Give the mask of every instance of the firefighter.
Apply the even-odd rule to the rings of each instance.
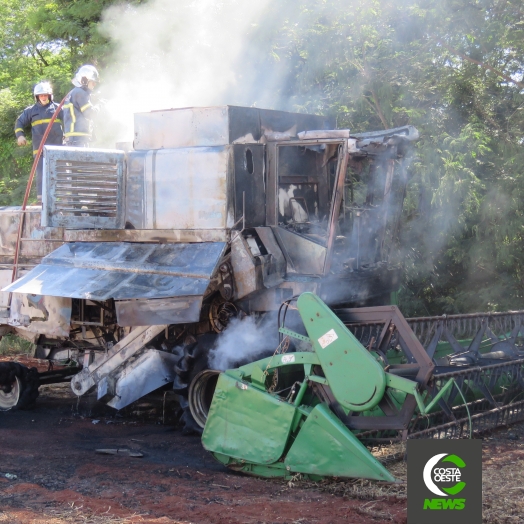
[[[94,115],[98,110],[91,102],[91,94],[99,80],[98,70],[93,65],[84,65],[80,67],[72,81],[75,87],[66,98],[63,108],[64,110],[64,123],[65,145],[77,147],[88,147],[92,137],[92,119]]]
[[[49,82],[40,82],[35,87],[33,92],[35,100],[35,104],[27,107],[17,119],[15,125],[15,135],[19,146],[24,146],[28,144],[25,135],[24,130],[31,127],[33,152],[34,157],[38,150],[47,127],[59,104],[53,102],[53,91]],[[55,120],[46,141],[46,145],[62,145],[63,139],[63,128],[62,130],[63,117],[62,110]],[[42,181],[43,155],[41,155],[37,165],[36,174],[37,200],[40,204],[42,197]]]

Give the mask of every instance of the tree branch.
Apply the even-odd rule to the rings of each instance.
[[[382,123],[384,127],[384,129],[388,129],[388,125],[386,120],[382,112],[379,104],[376,98],[376,96],[374,92],[370,90],[373,100],[373,104],[368,98],[368,96],[364,95],[364,99],[372,109],[378,116]]]
[[[508,82],[514,84],[520,88],[524,90],[524,83],[519,81],[515,80],[508,75],[504,74],[503,72],[492,66],[483,62],[474,59],[462,53],[445,43],[441,40],[435,38],[436,41],[445,48],[454,54],[465,60],[480,66],[484,69],[492,71],[504,79]]]
[[[375,92],[372,88],[368,88],[372,98],[373,102],[372,104],[366,95],[363,95],[365,100],[376,113],[381,121],[384,129],[388,129],[389,127],[381,108],[380,103],[377,96]],[[361,73],[368,83],[371,84],[372,76],[369,72],[365,64],[362,68]]]
[[[49,64],[45,59],[39,50],[38,47],[35,46],[35,50],[38,55],[45,66],[49,66]]]

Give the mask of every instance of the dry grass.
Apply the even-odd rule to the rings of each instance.
[[[524,524],[524,423],[497,430],[487,437],[483,443],[483,523],[488,524]],[[326,479],[316,483],[302,479],[298,474],[286,485],[290,488],[316,489],[349,499],[369,501],[358,508],[359,513],[385,522],[392,519],[391,515],[374,507],[374,502],[393,499],[399,501],[407,498],[407,464],[404,460],[387,465],[388,470],[398,479],[398,483],[392,484],[362,479],[348,480]],[[507,439],[509,434],[518,435],[518,440]],[[393,449],[381,451],[386,455],[397,450]]]
[[[381,482],[365,479],[346,479],[342,480],[334,478],[327,478],[319,482],[315,482],[303,479],[300,475],[295,475],[292,480],[287,483],[288,487],[293,488],[299,488],[314,489],[334,495],[354,499],[370,501],[393,498],[398,499],[407,499],[407,493],[406,481],[407,477],[407,463],[400,461],[388,466],[388,470],[397,478],[398,483],[391,483]]]
[[[507,524],[524,523],[524,425],[512,426],[509,430],[501,430],[493,440],[488,440],[483,447],[484,462],[483,467],[483,520],[488,524]],[[510,432],[521,437],[516,441],[509,441],[504,438]]]
[[[54,509],[48,509],[41,513],[29,508],[22,510],[12,509],[8,511],[4,511],[0,510],[0,524],[190,524],[189,522],[175,520],[165,517],[157,518],[149,517],[145,515],[134,515],[127,517],[119,517],[109,514],[94,514],[90,511],[72,504],[71,505]]]
[[[502,468],[498,470],[494,470],[490,468],[486,468],[483,473],[484,484],[483,491],[483,518],[485,523],[492,524],[512,524],[524,522],[524,474],[521,468]]]

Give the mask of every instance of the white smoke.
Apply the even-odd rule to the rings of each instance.
[[[102,97],[106,99],[105,113],[103,129],[104,137],[99,133],[99,143],[107,140],[112,147],[115,141],[133,140],[133,113],[169,108],[240,103],[242,100],[231,100],[228,95],[234,92],[243,92],[238,87],[247,71],[238,61],[242,53],[248,36],[272,0],[259,0],[255,2],[236,0],[176,0],[153,0],[139,6],[119,5],[111,7],[105,11],[101,27],[102,33],[109,38],[114,48],[109,66],[103,69]]]
[[[254,360],[258,357],[262,358],[266,353],[270,354],[275,350],[278,345],[278,337],[276,327],[276,318],[272,315],[268,315],[263,321],[258,324],[253,316],[247,316],[242,319],[236,318],[232,320],[224,332],[218,338],[218,343],[216,347],[210,351],[209,358],[209,366],[211,369],[224,370],[232,368],[234,366]]]

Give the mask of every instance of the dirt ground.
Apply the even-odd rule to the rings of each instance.
[[[299,478],[292,481],[259,479],[231,472],[216,462],[201,446],[199,437],[185,437],[173,425],[174,398],[169,394],[155,394],[119,415],[100,404],[93,397],[83,397],[79,402],[69,389],[69,383],[42,387],[36,408],[29,411],[12,411],[0,413],[0,524],[40,524],[81,523],[89,524],[160,523],[252,523],[297,524],[346,522],[356,524],[384,522],[406,523],[406,465],[401,462],[389,467],[401,482],[393,485],[358,480],[354,481],[329,480],[318,483],[307,482]],[[491,523],[524,523],[524,424],[492,432],[484,438],[484,521]],[[121,453],[114,455],[96,453],[100,449],[120,449]],[[128,451],[144,455],[140,457],[130,456]]]

